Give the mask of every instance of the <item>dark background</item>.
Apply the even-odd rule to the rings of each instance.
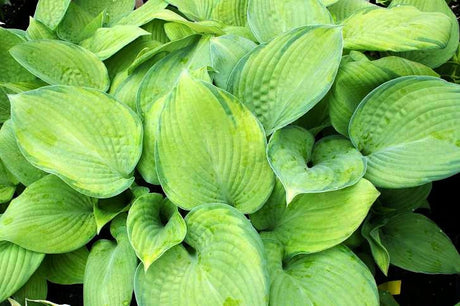
[[[429,275],[412,273],[392,266],[389,271],[388,279],[378,271],[376,277],[378,284],[390,280],[402,280],[402,293],[395,298],[401,305],[428,306],[436,306],[453,305],[460,301],[460,275]],[[460,174],[448,179],[433,183],[433,190],[429,197],[429,201],[431,205],[431,211],[420,211],[437,223],[452,240],[457,248],[460,249],[460,226],[458,210],[460,205],[459,197],[456,188],[460,188]],[[33,15],[37,0],[10,0],[12,5],[4,5],[1,9],[0,20],[4,22],[6,27],[25,29],[28,24],[28,18]],[[49,283],[48,299],[56,303],[65,303],[73,305],[83,305],[82,296],[82,286],[62,286]],[[456,15],[460,16],[460,8],[458,0],[450,3]]]

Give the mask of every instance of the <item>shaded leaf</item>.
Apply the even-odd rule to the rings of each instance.
[[[89,252],[85,245],[77,250],[67,253],[46,255],[43,263],[43,267],[47,279],[51,282],[62,285],[81,284],[83,283],[84,273]],[[39,299],[47,298],[45,296]]]

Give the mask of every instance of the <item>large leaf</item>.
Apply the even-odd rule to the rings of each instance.
[[[350,122],[349,133],[353,143],[366,157],[368,161],[368,167],[366,177],[377,186],[387,188],[401,188],[415,186],[450,176],[460,171],[460,109],[460,85],[454,84],[432,77],[409,76],[395,79],[380,86],[365,98],[358,107]]]
[[[153,262],[159,258],[168,250],[181,242],[185,237],[187,231],[185,223],[176,206],[168,200],[163,198],[160,194],[146,194],[135,201],[129,211],[127,222],[128,235],[131,243],[138,257],[142,260],[145,270],[147,270]]]
[[[90,0],[74,0],[76,4],[83,8],[85,10],[92,15],[95,16],[99,14],[104,11],[107,17],[106,24],[114,24],[123,17],[131,12],[134,8],[135,0],[96,0],[98,1]],[[154,0],[153,2],[159,2]]]
[[[3,301],[22,287],[37,269],[44,258],[44,254],[42,254],[27,250],[7,241],[0,241],[0,302]]]
[[[372,204],[380,194],[369,181],[362,179],[355,185],[344,189],[324,193],[304,194],[297,196],[287,207],[283,196],[284,194],[282,184],[276,184],[274,192],[265,205],[257,212],[251,215],[251,220],[257,229],[270,232],[285,246],[286,256],[293,256],[299,253],[311,253],[318,252],[339,244],[345,240],[355,231],[365,218]]]
[[[51,86],[9,97],[13,101],[12,114],[12,120],[19,146],[26,157],[33,165],[47,172],[56,174],[72,187],[85,194],[96,197],[105,198],[119,194],[130,186],[134,179],[132,173],[141,155],[142,141],[142,127],[139,118],[126,106],[104,93],[93,89],[64,86]]]
[[[111,232],[117,242],[106,240],[98,240],[93,246],[89,255],[84,276],[84,285],[83,290],[84,304],[88,306],[113,305],[129,305],[133,294],[133,283],[137,261],[136,255],[129,242],[126,230],[126,216],[120,215],[111,223]]]
[[[302,26],[324,24],[332,24],[332,18],[329,12],[320,0],[290,0],[286,1],[270,0],[248,0],[248,23],[254,35],[259,42],[267,42],[279,34]]]
[[[136,300],[140,306],[153,305],[230,305],[238,304],[245,305],[266,305],[268,298],[268,281],[263,246],[259,236],[245,217],[235,209],[227,205],[215,204],[210,204],[197,207],[185,218],[188,230],[185,240],[187,247],[180,245],[171,249],[151,265],[145,273],[141,265],[136,272],[135,283]]]
[[[158,177],[163,188],[169,199],[177,205],[185,209],[190,209],[203,203],[224,203],[234,206],[244,213],[253,212],[260,208],[268,197],[273,187],[273,174],[268,164],[265,154],[265,136],[261,127],[255,118],[237,99],[226,92],[213,86],[209,83],[193,79],[186,72],[181,78],[176,88],[168,98],[161,114],[155,153]]]
[[[41,22],[47,26],[52,30],[56,28],[63,18],[70,4],[71,0],[39,0],[36,8],[34,18]]]
[[[340,62],[342,51],[342,45],[341,28],[332,26],[315,26],[299,28],[279,36],[267,44],[263,44],[255,49],[240,61],[233,71],[228,84],[229,91],[236,95],[259,119],[268,134],[296,120],[312,108],[321,100],[330,88],[335,77]]]
[[[402,6],[389,9],[372,9],[360,10],[344,21],[343,26],[344,47],[348,49],[375,51],[406,51],[428,49],[444,48],[449,41],[451,26],[451,21],[447,16],[441,13],[430,13],[422,12],[411,6]]]
[[[331,191],[341,189],[353,185],[359,181],[364,175],[366,167],[365,159],[353,146],[350,141],[340,136],[332,136],[326,137],[314,144],[315,139],[313,135],[305,129],[295,126],[289,126],[275,132],[272,136],[268,145],[267,153],[269,161],[275,173],[283,184],[286,191],[287,203],[288,205],[296,195],[304,193],[314,193]]]
[[[401,268],[415,272],[439,274],[451,274],[460,273],[460,255],[453,244],[437,225],[423,215],[411,213],[404,213],[391,218],[380,230],[380,236],[383,244],[390,254],[390,259],[391,263]]]
[[[379,305],[377,288],[374,278],[364,263],[346,247],[340,246],[318,253],[307,255],[300,255],[283,261],[283,247],[281,243],[269,237],[264,236],[263,239],[268,261],[271,282],[270,291],[270,305],[375,305]]]
[[[77,284],[83,283],[84,273],[89,252],[85,245],[82,247],[72,252],[61,254],[54,254],[46,256],[42,266],[45,272],[46,278],[51,282],[64,285]]]
[[[12,242],[30,250],[43,253],[63,253],[72,251],[84,245],[96,235],[96,226],[92,212],[94,200],[77,192],[53,175],[49,175],[32,184],[19,196],[12,201],[5,212],[0,218],[0,239]]]
[[[17,45],[10,50],[11,55],[23,66],[32,73],[47,83],[54,85],[70,85],[90,87],[106,91],[109,85],[107,70],[102,62],[92,53],[79,46],[66,42],[54,40],[40,40],[38,41],[31,41]]]

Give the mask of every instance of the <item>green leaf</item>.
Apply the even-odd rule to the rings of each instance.
[[[22,287],[37,269],[44,258],[44,254],[37,253],[20,247],[20,246],[14,244],[6,241],[0,241],[0,302],[3,301]]]
[[[28,36],[30,40],[51,39],[56,39],[57,37],[55,33],[45,25],[39,21],[34,19],[35,18],[30,17],[29,20],[29,25],[27,29],[27,36]]]
[[[377,60],[371,61],[366,58],[362,60],[345,63],[340,67],[335,81],[328,96],[328,101],[330,108],[330,115],[332,124],[336,130],[344,136],[348,136],[348,126],[351,118],[360,101],[375,88],[384,83],[400,76],[419,75],[439,76],[433,70],[421,64],[407,60],[403,58],[393,56],[389,56]]]
[[[340,0],[320,0],[321,3],[325,6],[329,6],[334,4]]]
[[[360,10],[365,9],[378,9],[381,8],[371,3],[366,0],[340,0],[328,7],[328,9],[336,23],[340,23]]]
[[[46,299],[48,291],[48,287],[46,279],[40,267],[29,279],[22,288],[13,294],[14,299],[19,302],[23,305],[28,305],[32,306],[36,304],[33,303],[26,303],[26,299],[31,299],[35,300],[40,299]]]
[[[0,183],[0,204],[6,203],[10,201],[13,197],[16,189],[16,186],[11,186],[1,185]]]
[[[131,244],[136,252],[137,256],[141,259],[145,270],[147,271],[151,264],[157,260],[167,251],[173,247],[181,243],[185,237],[187,230],[186,225],[176,206],[168,200],[163,198],[160,194],[147,194],[137,199],[133,204],[128,214],[127,225],[128,234]]]
[[[125,192],[114,197],[107,199],[102,199],[95,203],[94,208],[94,213],[95,219],[97,226],[97,230],[98,234],[99,234],[104,225],[108,223],[121,213],[126,212],[130,208],[131,200],[126,194]]]
[[[134,40],[141,36],[150,34],[137,26],[115,26],[110,28],[101,28],[95,31],[94,35],[82,41],[80,45],[85,48],[92,52],[102,60],[104,60],[110,57]]]
[[[379,295],[380,305],[383,306],[399,306],[399,305],[393,296],[389,292],[381,290],[379,290]]]
[[[316,193],[337,190],[348,187],[357,183],[364,175],[366,168],[366,163],[364,158],[353,146],[348,139],[338,136],[331,136],[323,138],[314,145],[315,140],[313,135],[305,129],[295,126],[289,126],[275,132],[272,136],[268,145],[267,153],[270,164],[277,176],[283,184],[286,191],[286,201],[288,205],[297,195],[305,193]]]
[[[233,206],[245,213],[251,213],[260,208],[268,197],[273,187],[273,174],[268,164],[265,154],[265,136],[261,127],[255,118],[237,99],[226,92],[205,82],[193,79],[186,72],[181,78],[176,88],[168,98],[161,114],[155,153],[158,177],[167,196],[175,204],[187,210],[204,203],[225,203]],[[207,114],[205,121],[195,114]]]
[[[21,183],[26,186],[28,186],[46,175],[47,174],[29,163],[19,149],[13,129],[11,120],[7,120],[2,126],[0,132],[0,157],[8,171]]]
[[[410,188],[392,189],[378,189],[381,193],[379,200],[383,203],[385,208],[394,211],[412,211],[424,205],[430,193],[432,188],[432,183],[426,184]]]
[[[259,236],[250,223],[239,211],[227,205],[216,204],[200,205],[187,215],[185,219],[188,229],[185,241],[186,247],[180,245],[172,248],[151,265],[145,273],[141,264],[137,270],[135,280],[135,290],[137,302],[140,306],[155,305],[266,305],[268,298],[268,279],[263,246]]]
[[[70,253],[46,255],[43,263],[43,267],[47,279],[51,282],[62,285],[81,284],[83,283],[84,273],[89,252],[85,245],[82,247]],[[47,297],[43,297],[42,299]]]
[[[448,177],[460,171],[460,122],[459,118],[460,106],[460,85],[450,83],[433,77],[409,76],[395,79],[380,86],[365,98],[358,107],[350,121],[349,132],[353,144],[366,156],[368,163],[366,177],[379,187],[388,188],[400,188],[411,187]]]
[[[84,245],[96,235],[96,226],[92,212],[92,208],[95,200],[73,190],[58,178],[52,175],[48,175],[27,187],[23,193],[12,201],[5,212],[0,218],[0,239],[12,242],[30,250],[43,253],[63,253],[72,251]]]
[[[323,99],[304,115],[294,122],[293,124],[302,127],[306,129],[315,136],[324,129],[331,126],[329,115],[329,111],[328,94]]]
[[[90,0],[74,0],[76,4],[85,10],[93,16],[97,16],[99,14],[104,11],[107,17],[106,23],[112,25],[119,21],[123,17],[129,14],[134,8],[135,0],[96,0],[98,1]]]
[[[257,117],[263,125],[268,135],[299,118],[317,104],[325,95],[332,85],[339,65],[342,52],[341,28],[332,26],[314,26],[312,27],[302,27],[278,36],[267,44],[262,44],[238,62],[230,78],[228,85],[228,90],[241,99],[244,103]]]
[[[11,92],[7,90],[0,86],[0,123],[2,123],[9,119],[10,117],[10,104],[7,95],[7,94]]]
[[[61,22],[57,27],[56,32],[60,39],[66,40],[74,43],[78,43],[83,39],[83,35],[86,27],[99,17],[95,17],[88,12],[73,1],[70,4],[65,16]],[[102,22],[98,23],[98,27],[102,27]]]
[[[424,12],[437,12],[445,14],[451,20],[450,37],[447,45],[443,48],[439,49],[399,53],[398,55],[424,64],[431,67],[437,67],[446,62],[455,54],[459,43],[459,24],[456,15],[452,12],[451,8],[447,5],[445,0],[433,0],[429,1],[409,0],[393,0],[390,6],[391,7],[398,5],[411,5]]]
[[[326,8],[320,0],[292,0],[288,1],[266,0],[248,0],[248,24],[257,40],[262,43],[267,42],[276,36],[280,34],[302,26],[324,24],[332,24],[332,17]]]
[[[448,42],[450,36],[451,22],[448,17],[441,13],[430,13],[422,12],[415,8],[410,6],[402,6],[389,9],[374,9],[360,10],[347,19],[343,23],[343,28],[344,48],[356,50],[379,51],[405,51],[429,49],[444,48]]]
[[[70,4],[71,0],[39,0],[36,8],[34,18],[41,22],[47,26],[52,30],[55,30],[58,25],[64,17],[67,10]]]
[[[411,213],[404,213],[391,218],[380,230],[380,235],[383,244],[389,252],[391,264],[407,270],[420,273],[437,274],[453,274],[460,273],[460,256],[450,239],[442,231],[437,225],[423,215]]]
[[[0,185],[9,186],[13,186],[18,184],[18,182],[17,180],[10,172],[5,166],[3,162],[0,157]]]
[[[164,24],[164,29],[167,36],[170,41],[178,40],[197,33],[189,27],[183,24],[171,22]]]
[[[116,242],[108,240],[98,240],[93,246],[89,255],[84,276],[84,285],[83,289],[84,305],[92,306],[109,305],[129,305],[131,301],[133,290],[133,283],[137,262],[136,256],[129,242],[126,230],[126,216],[120,215],[111,223],[111,234],[116,238]]]
[[[51,86],[9,97],[13,104],[12,111],[12,117],[13,125],[19,146],[30,163],[46,172],[56,174],[73,188],[87,195],[100,198],[107,198],[119,194],[130,186],[134,179],[132,173],[140,157],[142,148],[142,128],[140,119],[126,106],[104,93],[90,88],[81,88],[66,86]],[[52,116],[43,116],[43,114],[52,114]]]
[[[379,305],[377,288],[374,278],[364,263],[352,252],[344,246],[338,246],[319,253],[307,255],[300,255],[283,261],[283,245],[268,236],[262,236],[267,256],[271,282],[270,289],[270,305]]]
[[[285,200],[280,196],[283,192],[281,186],[277,185],[274,189],[279,188],[261,209],[250,217],[256,229],[270,231],[285,247],[285,254],[289,257],[301,253],[312,253],[321,251],[339,244],[344,241],[355,231],[365,218],[372,204],[380,194],[369,181],[362,179],[353,186],[336,191],[322,193],[304,194],[297,196],[287,207]]]
[[[32,73],[47,83],[54,85],[70,85],[90,87],[106,91],[109,85],[107,70],[102,62],[95,55],[81,47],[67,42],[52,40],[41,40],[39,41],[31,41],[17,45],[10,50],[11,55],[22,65]]]
[[[380,229],[386,224],[386,219],[379,217],[374,218],[372,214],[368,217],[367,217],[361,229],[361,233],[364,238],[368,241],[371,251],[373,257],[375,262],[385,276],[387,276],[390,263],[390,256],[387,249],[383,244],[380,235]]]
[[[164,0],[150,0],[126,16],[122,18],[116,23],[119,25],[131,25],[140,26],[146,24],[156,18],[157,18],[156,14],[163,11],[166,8],[167,4]],[[84,0],[87,1],[93,1],[91,0]]]

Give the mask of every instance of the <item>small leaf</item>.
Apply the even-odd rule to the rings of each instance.
[[[72,252],[61,254],[56,254],[46,255],[43,263],[43,267],[47,279],[51,282],[62,285],[81,284],[83,283],[85,268],[89,252],[85,245],[82,247]],[[40,299],[47,298],[46,297]]]
[[[102,199],[96,202],[94,206],[94,213],[95,219],[97,226],[97,230],[98,234],[99,234],[104,225],[108,223],[121,213],[126,212],[130,208],[131,202],[130,197],[123,193],[108,199]]]
[[[27,187],[23,193],[12,201],[0,219],[0,240],[10,241],[30,250],[43,253],[63,253],[72,251],[84,245],[96,235],[96,227],[92,210],[94,199],[82,195],[70,188],[58,178],[52,175],[48,175]]]
[[[54,31],[63,18],[70,4],[71,0],[39,0],[36,8],[34,18],[41,22],[47,26]]]
[[[69,41],[75,43],[80,42],[83,38],[83,33],[85,32],[85,28],[94,21],[96,17],[92,15],[73,1],[72,1],[69,6],[65,16],[61,22],[56,29],[56,33],[60,39]],[[98,27],[102,27],[102,22],[98,23]]]
[[[130,25],[141,26],[151,21],[156,18],[156,14],[164,10],[167,5],[167,1],[157,0],[152,0],[147,2],[140,7],[133,11],[129,14],[120,19],[116,24],[121,25]],[[83,0],[88,2],[93,0]]]
[[[16,186],[9,186],[1,185],[0,183],[0,204],[6,203],[10,201],[13,197],[16,189]]]
[[[390,263],[390,256],[387,249],[383,244],[380,235],[380,230],[386,223],[386,219],[379,217],[373,219],[371,214],[365,221],[361,229],[361,233],[364,238],[368,241],[374,261],[383,273],[383,274],[387,276]]]
[[[412,211],[425,205],[426,200],[432,189],[432,183],[426,184],[410,188],[392,189],[378,189],[381,193],[380,198],[379,198],[385,208],[395,211]]]
[[[27,29],[27,33],[28,37],[32,40],[49,39],[56,39],[57,37],[55,33],[45,25],[39,21],[31,17],[30,17],[29,21],[29,25]]]

